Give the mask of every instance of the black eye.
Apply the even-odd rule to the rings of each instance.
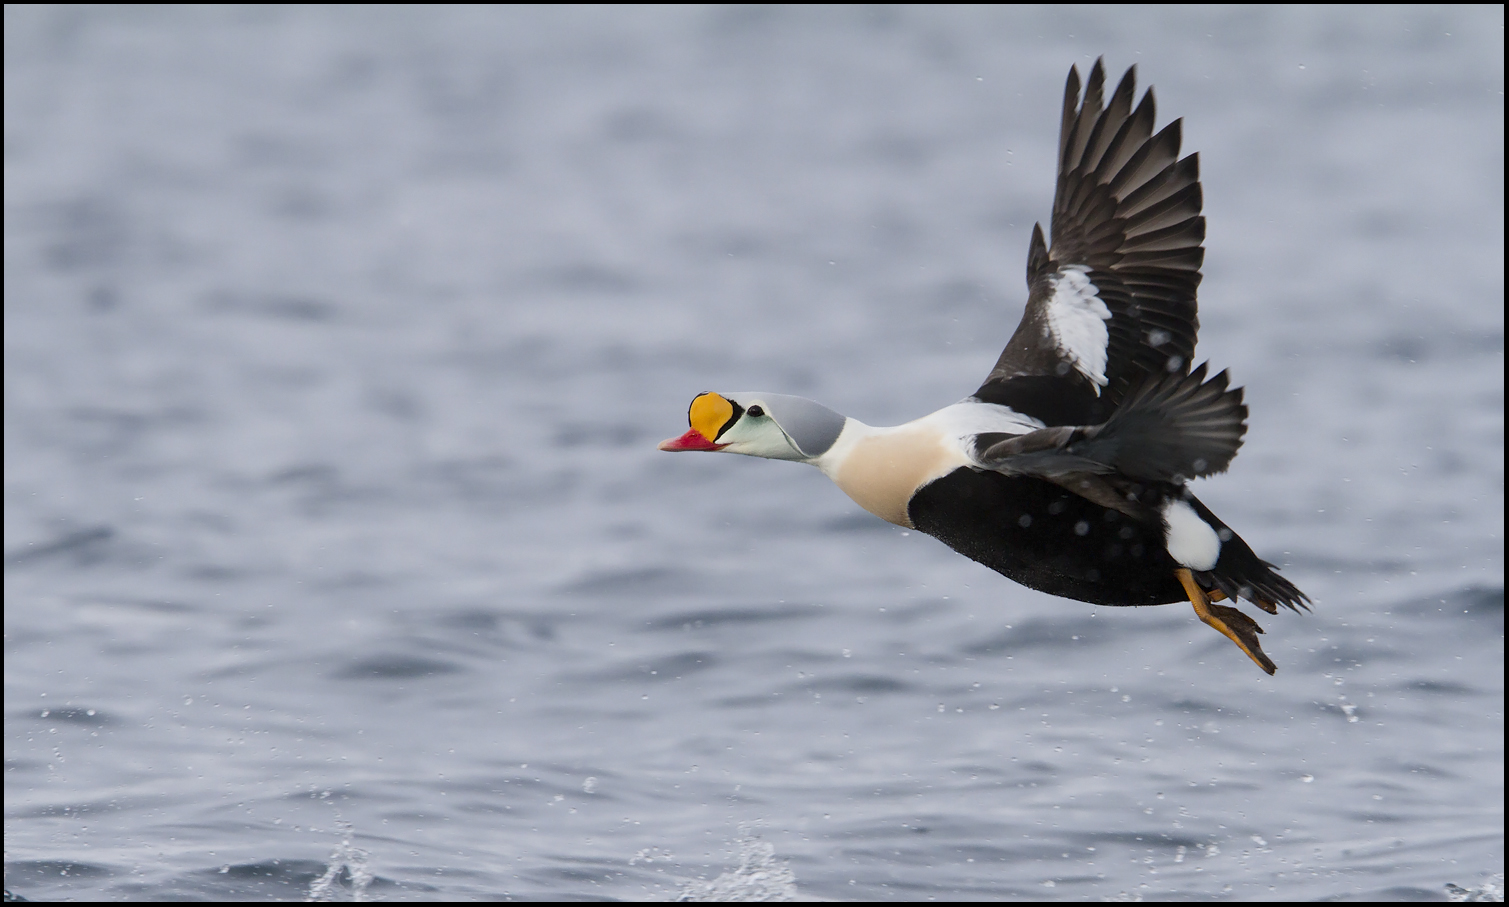
[[[765,414],[763,408],[759,405],[750,406],[747,411],[748,415],[755,417],[760,417]]]

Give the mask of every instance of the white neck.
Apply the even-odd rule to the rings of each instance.
[[[910,528],[912,524],[906,510],[915,489],[967,463],[959,446],[925,419],[894,427],[873,427],[849,418],[836,443],[825,454],[811,461],[864,509],[892,523]]]

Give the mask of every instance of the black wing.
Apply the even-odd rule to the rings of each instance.
[[[1205,230],[1197,153],[1180,160],[1181,119],[1154,134],[1155,100],[1150,88],[1133,110],[1135,67],[1128,70],[1107,105],[1103,105],[1104,67],[1097,59],[1081,102],[1078,68],[1070,69],[1063,106],[1058,177],[1052,220],[1052,248],[1046,248],[1040,224],[1034,226],[1027,267],[1029,297],[1022,321],[975,398],[1005,405],[1050,425],[1086,425],[1104,422],[1127,395],[1156,375],[1189,372],[1198,330],[1197,300]]]
[[[1206,381],[1207,366],[1203,364],[1186,376],[1176,374],[1153,378],[1132,393],[1107,421],[1098,425],[1050,427],[998,441],[977,455],[983,467],[1010,475],[1029,475],[1057,482],[1070,476],[1114,474],[1140,480],[1176,483],[1225,471],[1241,446],[1246,429],[1247,408],[1242,402],[1242,388],[1228,389],[1229,377],[1224,371]]]

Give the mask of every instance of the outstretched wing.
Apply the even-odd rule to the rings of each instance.
[[[1198,330],[1197,299],[1205,227],[1196,153],[1179,160],[1182,120],[1176,120],[1154,135],[1155,99],[1150,88],[1134,109],[1135,67],[1128,70],[1107,104],[1103,104],[1104,66],[1096,60],[1081,102],[1079,72],[1071,67],[1066,86],[1060,138],[1059,169],[1052,221],[1052,247],[1046,247],[1040,225],[1034,226],[1027,266],[1029,297],[1023,319],[988,378],[973,396],[984,402],[1003,404],[1050,425],[1090,425],[1104,422],[1133,389],[1145,386],[1149,377],[1189,372]]]

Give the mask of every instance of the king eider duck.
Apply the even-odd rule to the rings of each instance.
[[[865,510],[897,525],[930,534],[961,554],[1035,590],[1098,605],[1137,606],[1190,601],[1200,620],[1226,636],[1270,675],[1277,669],[1259,645],[1260,626],[1248,615],[1219,601],[1245,599],[1270,614],[1309,607],[1309,600],[1187,489],[1188,480],[1226,471],[1244,439],[1247,409],[1225,371],[1208,378],[1205,363],[1192,368],[1205,229],[1197,153],[1180,159],[1181,119],[1154,133],[1155,103],[1151,88],[1134,107],[1135,67],[1128,70],[1107,104],[1103,102],[1104,68],[1097,60],[1083,94],[1077,67],[1069,71],[1063,106],[1050,247],[1039,224],[1032,231],[1026,271],[1029,292],[1023,318],[983,385],[962,401],[899,427],[872,427],[806,398],[772,393],[702,393],[689,404],[689,431],[658,446],[666,451],[716,451],[814,464]]]

